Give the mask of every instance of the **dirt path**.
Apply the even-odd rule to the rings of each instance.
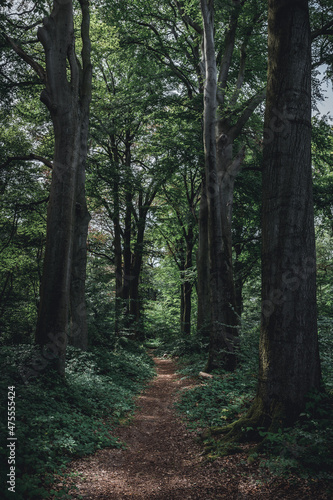
[[[218,460],[213,463],[206,463],[202,454],[202,448],[193,436],[187,432],[185,427],[176,415],[172,406],[179,388],[186,388],[189,382],[176,376],[174,363],[167,359],[154,358],[157,369],[157,376],[140,397],[138,403],[139,407],[130,425],[119,428],[117,434],[121,441],[127,442],[127,450],[104,449],[84,459],[78,460],[72,463],[71,470],[81,473],[76,481],[77,493],[71,498],[120,500],[129,498],[149,500],[153,499],[168,500],[201,499],[207,500],[230,499],[286,499],[325,498],[297,488],[291,491],[288,485],[280,482],[264,485],[258,475],[256,466],[246,464],[246,456],[242,454]]]

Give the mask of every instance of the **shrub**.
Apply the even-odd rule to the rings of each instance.
[[[81,456],[107,446],[121,447],[115,435],[115,426],[126,416],[133,411],[135,406],[134,397],[143,387],[148,379],[154,375],[153,362],[144,351],[131,345],[131,352],[119,347],[113,353],[99,348],[87,353],[73,348],[68,348],[68,357],[65,381],[55,374],[42,374],[25,385],[19,375],[17,368],[31,356],[30,346],[7,347],[1,348],[1,355],[4,366],[2,370],[3,376],[0,385],[2,396],[0,430],[2,436],[7,437],[7,408],[6,399],[8,385],[15,385],[16,397],[16,426],[15,431],[17,439],[16,470],[16,494],[15,499],[48,498],[48,493],[44,486],[48,474],[58,473],[65,464],[75,456]],[[0,446],[0,456],[3,467],[1,474],[4,485],[8,471],[6,442]]]

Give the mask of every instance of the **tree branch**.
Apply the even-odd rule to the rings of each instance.
[[[30,56],[16,43],[14,41],[12,38],[5,34],[4,35],[4,36],[6,40],[21,59],[25,61],[37,74],[39,76],[43,83],[45,83],[46,79],[46,74],[44,68],[40,65]]]
[[[242,130],[244,126],[255,110],[259,104],[263,102],[266,96],[266,89],[261,92],[255,95],[247,101],[247,105],[239,118],[237,122],[230,131],[230,135],[234,140],[238,137]]]
[[[180,2],[176,0],[175,1],[175,3],[184,23],[190,25],[197,33],[201,35],[203,34],[203,30],[201,26],[194,21],[193,20],[189,15],[185,13],[183,8]]]
[[[231,15],[230,22],[230,27],[227,32],[225,36],[225,48],[224,53],[222,57],[218,79],[218,85],[217,98],[220,105],[224,103],[224,91],[226,87],[232,56],[234,49],[238,20],[240,12],[239,7],[239,1],[235,2],[236,6]],[[219,59],[219,55],[217,59]]]
[[[49,160],[39,155],[31,154],[28,155],[8,157],[6,161],[2,164],[0,166],[0,170],[5,168],[13,161],[33,161],[33,160],[42,162],[43,163],[48,167],[51,169],[53,168],[53,163]]]
[[[313,31],[311,34],[311,41],[315,40],[317,38],[322,35],[332,35],[333,33],[333,29],[331,29],[329,28],[333,28],[333,20],[330,21],[330,22],[318,29]]]

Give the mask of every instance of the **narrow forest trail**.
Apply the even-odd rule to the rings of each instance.
[[[80,473],[75,480],[77,491],[71,498],[122,500],[120,499],[171,500],[200,499],[208,500],[229,499],[290,499],[325,498],[320,496],[314,497],[299,484],[295,491],[287,482],[277,481],[266,485],[262,483],[263,476],[259,477],[257,466],[246,464],[246,454],[240,454],[218,460],[213,463],[207,463],[202,455],[202,448],[193,435],[188,433],[184,425],[176,414],[173,405],[179,389],[189,387],[190,382],[175,375],[175,365],[171,360],[154,358],[157,370],[157,376],[138,399],[138,408],[130,425],[117,428],[117,434],[121,440],[127,443],[127,449],[105,449],[83,459],[79,459],[71,463],[70,471]]]

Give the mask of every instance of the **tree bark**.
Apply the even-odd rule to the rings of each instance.
[[[86,147],[85,135],[87,131],[87,118],[86,105],[81,107],[82,103],[89,104],[89,82],[91,78],[91,66],[84,67],[83,75],[75,53],[74,43],[73,8],[72,1],[62,2],[54,0],[52,14],[43,20],[44,27],[38,29],[38,37],[44,47],[46,62],[46,87],[40,98],[50,111],[55,135],[55,145],[51,187],[47,218],[47,236],[43,275],[41,287],[41,299],[36,330],[36,341],[41,347],[44,358],[50,363],[52,361],[60,374],[64,375],[70,296],[70,290],[72,275],[73,249],[79,262],[74,272],[73,290],[82,290],[82,283],[75,282],[78,273],[82,273],[82,265],[85,261],[84,250],[84,234],[88,218],[84,198],[84,152],[81,147]],[[79,303],[74,305],[74,314],[81,314],[86,305],[80,296]],[[82,217],[76,217],[76,201],[81,205]],[[74,246],[74,234],[83,236],[82,241]],[[88,1],[80,0],[81,8],[88,8]],[[67,61],[70,68],[70,82],[67,75]]]
[[[316,267],[311,162],[311,38],[307,0],[269,0],[268,79],[265,121],[265,131],[274,129],[274,135],[264,141],[263,196],[262,292],[262,320],[261,324],[259,384],[257,400],[263,410],[273,421],[279,413],[289,423],[294,421],[304,407],[306,395],[309,391],[320,387],[320,366],[317,335],[316,302]]]
[[[217,100],[217,74],[214,37],[214,1],[201,0],[201,9],[204,26],[204,49],[205,71],[204,102],[204,142],[205,158],[206,188],[208,207],[208,235],[209,247],[210,281],[211,323],[209,358],[206,371],[210,371],[215,368],[223,366],[227,369],[232,370],[236,367],[236,348],[233,335],[231,335],[226,327],[228,323],[226,322],[223,292],[225,288],[224,282],[225,272],[223,264],[222,248],[223,248],[221,211],[221,199],[219,191],[218,173],[217,169],[216,126]]]
[[[115,310],[115,332],[118,336],[120,332],[120,326],[123,292],[122,259],[121,239],[120,216],[119,186],[118,177],[116,173],[114,183],[114,215],[113,219],[114,227],[114,246],[116,287]]]
[[[275,433],[280,427],[292,425],[304,408],[309,391],[320,390],[321,376],[317,331],[316,302],[316,265],[311,163],[311,41],[308,4],[308,0],[269,0],[268,23],[268,79],[265,118],[263,172],[262,245],[262,312],[259,354],[259,374],[257,394],[254,402],[247,415],[229,426],[221,429],[222,434],[228,432],[224,440],[240,440],[245,437],[258,437],[258,428],[264,428]]]
[[[197,254],[197,289],[198,299],[197,322],[197,331],[204,337],[209,338],[210,334],[210,322],[211,318],[210,297],[209,274],[209,260],[208,237],[208,204],[207,199],[205,177],[202,181],[199,214],[199,240]]]
[[[88,227],[90,219],[90,215],[88,211],[85,192],[85,173],[88,148],[89,122],[89,110],[91,99],[92,71],[90,54],[91,50],[89,33],[90,27],[89,2],[82,0],[80,2],[82,13],[81,36],[83,44],[82,55],[82,70],[80,67],[80,86],[79,90],[80,96],[79,104],[80,110],[80,142],[79,161],[77,177],[76,194],[75,226],[73,248],[72,276],[71,280],[70,299],[71,324],[69,342],[74,346],[86,350],[88,346],[88,333],[86,307],[85,291],[87,256],[87,245]]]

